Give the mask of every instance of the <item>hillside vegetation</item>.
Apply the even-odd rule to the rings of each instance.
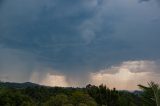
[[[148,86],[138,85],[141,89],[141,91],[136,91],[132,92],[126,91],[121,91],[114,89],[116,88],[110,89],[104,85],[103,84],[99,86],[92,85],[88,85],[84,88],[73,88],[53,87],[49,87],[27,82],[28,83],[16,83],[0,82],[0,106],[160,106],[160,90],[159,85],[153,82],[148,83]]]

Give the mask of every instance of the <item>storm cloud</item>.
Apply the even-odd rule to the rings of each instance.
[[[95,73],[108,67],[122,63],[126,61],[140,61],[142,60],[159,62],[160,56],[160,29],[160,15],[159,13],[160,9],[156,1],[151,2],[141,3],[135,0],[72,0],[68,1],[64,0],[15,0],[12,1],[8,0],[0,0],[0,67],[0,79],[10,81],[33,81],[39,83],[43,83],[54,76],[59,79],[59,81],[65,80],[64,83],[65,86],[70,85],[76,86],[83,85],[89,82],[90,73]],[[150,71],[156,70],[155,73],[159,73],[159,69],[151,69]],[[82,76],[84,77],[82,81]],[[77,83],[72,81],[77,81]]]

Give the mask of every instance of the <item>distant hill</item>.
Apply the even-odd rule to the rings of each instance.
[[[30,87],[36,87],[41,86],[43,85],[34,84],[36,83],[26,82],[22,83],[8,82],[0,82],[0,87],[3,88],[1,87],[6,88],[19,88],[20,89]]]

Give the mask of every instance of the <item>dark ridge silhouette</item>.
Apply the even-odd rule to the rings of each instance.
[[[41,86],[43,85],[34,84],[36,83],[26,82],[22,83],[8,82],[0,82],[0,87],[13,88],[21,88],[34,87]]]

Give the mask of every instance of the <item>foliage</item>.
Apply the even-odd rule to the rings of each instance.
[[[13,89],[12,90],[8,89],[0,89],[0,106],[34,106],[34,102],[27,96],[22,94],[18,91]]]
[[[62,106],[70,104],[68,103],[68,101],[69,103],[68,98],[67,96],[63,94],[58,94],[60,95],[53,96],[45,103],[42,105],[47,106]]]
[[[144,102],[145,106],[160,106],[160,90],[159,85],[153,82],[148,83],[149,87],[148,87],[141,85],[137,85],[143,90],[143,94],[141,95],[142,99]]]
[[[137,85],[143,90],[141,91],[130,92],[128,91],[121,91],[114,89],[116,88],[110,89],[105,85],[101,84],[100,86],[91,85],[91,84],[87,85],[86,88],[71,88],[53,87],[49,87],[37,85],[30,83],[26,83],[27,85],[23,84],[23,85],[15,83],[6,83],[0,82],[0,106],[160,106],[160,90],[159,85],[152,82],[148,83],[148,87],[141,85]]]

